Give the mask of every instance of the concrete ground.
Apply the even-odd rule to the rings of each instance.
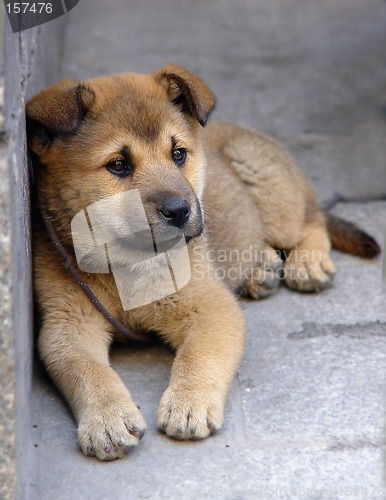
[[[148,423],[148,431],[137,449],[120,462],[104,463],[82,456],[77,446],[74,422],[63,400],[37,366],[33,398],[35,459],[34,498],[41,500],[93,499],[100,500],[204,498],[256,499],[275,498],[386,499],[386,289],[382,285],[382,257],[372,262],[334,252],[339,271],[332,288],[318,295],[301,295],[282,288],[276,296],[260,303],[242,302],[249,328],[247,349],[228,403],[224,428],[219,434],[203,442],[183,443],[170,440],[155,430],[155,415],[160,397],[167,385],[172,361],[172,353],[161,347],[120,348],[113,351],[112,364],[126,382]],[[63,48],[63,77],[86,78],[101,74],[126,71],[151,72],[170,62],[179,63],[200,74],[218,95],[217,118],[243,123],[275,136],[284,143],[313,182],[321,202],[336,192],[347,197],[385,197],[386,189],[386,3],[380,0],[355,1],[255,0],[146,0],[122,1],[82,0],[72,13]],[[340,204],[333,210],[368,229],[383,244],[386,231],[386,201]]]

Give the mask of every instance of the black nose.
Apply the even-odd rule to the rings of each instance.
[[[188,219],[191,213],[191,210],[189,202],[176,197],[171,197],[166,200],[161,206],[159,210],[163,216],[170,224],[181,229]]]

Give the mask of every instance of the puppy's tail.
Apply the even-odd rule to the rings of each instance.
[[[347,221],[329,213],[325,213],[328,232],[332,243],[332,247],[343,252],[366,258],[373,258],[380,254],[381,249],[376,240],[353,224]]]

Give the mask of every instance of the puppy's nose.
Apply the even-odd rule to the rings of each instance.
[[[170,224],[175,226],[181,229],[188,219],[191,213],[190,205],[188,201],[175,197],[171,197],[164,201],[159,210],[162,215]]]

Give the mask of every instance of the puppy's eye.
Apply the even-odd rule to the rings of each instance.
[[[185,148],[180,148],[173,150],[172,154],[173,160],[176,164],[178,166],[183,166],[186,160],[187,152]]]
[[[133,171],[132,167],[127,160],[122,159],[118,159],[110,162],[106,165],[107,170],[114,175],[115,175],[122,178],[131,175]]]

